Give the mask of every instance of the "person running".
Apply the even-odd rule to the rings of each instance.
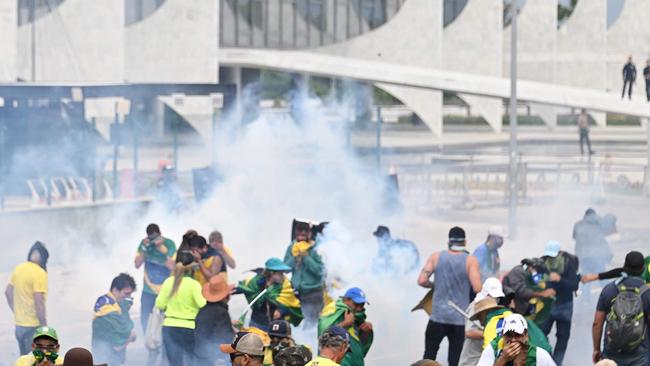
[[[647,335],[650,324],[650,289],[641,278],[645,264],[643,255],[635,250],[625,256],[624,273],[622,278],[606,285],[603,289],[598,300],[592,330],[593,350],[592,357],[594,364],[603,358],[611,359],[620,365],[628,366],[647,366],[649,352]],[[601,348],[601,342],[603,338],[604,329],[604,348]]]
[[[481,289],[480,271],[478,262],[474,256],[469,255],[466,249],[466,242],[465,231],[459,227],[454,227],[449,231],[448,250],[434,253],[428,258],[418,278],[418,284],[425,288],[433,288],[435,284],[429,279],[433,275],[436,283],[432,298],[433,310],[425,332],[425,350],[423,358],[435,360],[442,340],[447,336],[449,344],[448,362],[450,366],[457,366],[463,346],[465,331],[465,318],[448,305],[450,301],[460,308],[465,309],[469,306],[471,298],[471,292],[478,293]]]
[[[200,309],[206,305],[206,300],[202,294],[202,287],[192,276],[192,265],[194,258],[192,254],[182,250],[178,255],[180,262],[176,263],[172,276],[165,280],[162,285],[156,301],[155,306],[164,313],[164,318],[162,332],[163,345],[170,365],[181,365],[192,362],[192,356],[194,349],[194,338],[195,320]]]
[[[551,309],[550,317],[540,326],[547,337],[554,323],[556,327],[556,337],[557,341],[553,353],[553,358],[557,365],[561,366],[566,352],[571,332],[571,327],[573,311],[573,300],[574,294],[578,289],[579,284],[578,269],[578,261],[577,257],[561,250],[561,245],[558,241],[552,240],[546,243],[544,254],[542,257],[550,273],[549,277],[548,286],[556,291],[556,300]]]
[[[19,348],[20,355],[28,354],[31,350],[34,333],[36,329],[47,325],[46,312],[46,297],[48,290],[48,283],[47,264],[49,257],[49,253],[44,244],[37,241],[28,252],[27,261],[15,267],[5,291],[7,302],[14,315],[15,333]]]
[[[233,339],[234,333],[232,326],[232,322],[228,310],[228,302],[234,286],[226,283],[222,276],[214,276],[202,287],[202,294],[208,303],[197,313],[196,320],[194,349],[195,359],[195,365],[214,365],[217,360],[227,363],[229,358],[217,351],[220,344],[226,343]]]
[[[549,353],[542,348],[536,346],[529,341],[528,327],[528,323],[522,315],[514,313],[507,316],[504,320],[502,340],[498,338],[493,340],[484,350],[477,366],[504,366],[508,365],[535,366],[554,366],[556,365]],[[499,342],[503,343],[503,348],[498,347]]]
[[[626,90],[628,87],[628,97],[631,101],[632,89],[633,91],[633,85],[635,82],[637,74],[636,66],[633,62],[632,57],[630,56],[627,63],[624,66],[622,71],[623,81],[624,85],[623,86],[622,97],[620,98],[624,99]]]
[[[348,342],[350,348],[340,364],[347,366],[363,366],[365,357],[369,351],[373,343],[374,333],[372,324],[366,320],[367,316],[365,310],[365,305],[368,304],[365,293],[359,287],[354,287],[347,290],[344,295],[335,302],[329,303],[324,309],[319,320],[318,327],[318,334],[322,335],[329,329],[335,326],[342,328],[350,334],[350,338]]]
[[[284,259],[284,263],[290,267],[292,275],[291,279],[292,287],[296,290],[302,306],[302,311],[305,319],[304,328],[316,327],[318,317],[324,306],[324,264],[322,259],[316,248],[315,242],[311,237],[311,228],[310,223],[294,220],[294,239],[292,244],[287,248]]]
[[[214,255],[216,258],[213,260],[216,262],[219,269],[219,274],[223,277],[225,282],[228,282],[228,275],[227,270],[228,268],[235,269],[236,267],[236,262],[232,254],[232,251],[228,247],[224,245],[223,236],[220,231],[214,230],[216,231],[211,232],[208,239],[209,240],[210,250],[207,255]]]
[[[643,70],[643,75],[644,75],[646,91],[647,101],[650,102],[650,60],[649,58],[646,62],[646,66]]]
[[[318,344],[319,356],[307,364],[307,366],[339,366],[347,356],[350,348],[350,334],[343,328],[339,326],[333,326],[323,331],[318,340]]]
[[[247,332],[238,332],[233,340],[231,344],[221,344],[220,347],[221,352],[229,355],[231,362],[233,366],[263,366],[264,350],[264,345],[260,336],[256,334]]]
[[[521,263],[513,268],[504,278],[503,283],[504,287],[508,287],[514,291],[515,312],[521,314],[534,321],[540,326],[550,315],[551,307],[556,295],[556,290],[552,288],[546,288],[546,282],[548,270],[544,262],[541,258],[528,258],[521,261]]]
[[[291,271],[291,267],[287,266],[283,261],[278,258],[270,258],[265,263],[264,269],[258,271],[259,273],[254,276],[239,283],[235,293],[243,293],[249,304],[256,300],[252,305],[252,312],[250,325],[260,329],[265,332],[269,331],[269,323],[274,320],[283,319],[288,321],[295,326],[299,325],[303,318],[301,310],[301,302],[296,296],[290,281],[286,278],[285,273]]]
[[[581,155],[584,155],[584,144],[586,144],[588,149],[588,154],[591,155],[596,154],[592,149],[590,138],[589,133],[590,135],[590,130],[589,117],[585,109],[581,109],[581,111],[577,118],[577,124],[578,128],[579,136],[580,149]]]
[[[92,324],[92,351],[98,360],[111,366],[117,366],[124,365],[126,361],[126,349],[129,343],[135,342],[136,335],[134,324],[129,315],[129,311],[133,303],[132,295],[136,288],[135,279],[126,273],[122,273],[113,279],[108,293],[99,297],[94,306],[95,315]]]
[[[170,276],[173,265],[173,258],[176,252],[176,246],[172,240],[162,236],[159,226],[153,223],[147,226],[146,231],[147,237],[142,240],[138,247],[135,262],[135,268],[138,269],[144,264],[144,273],[143,288],[141,296],[141,324],[144,331],[146,331],[149,318],[154,306],[160,287],[164,280]]]
[[[50,327],[40,327],[35,330],[31,347],[31,353],[26,354],[18,358],[13,365],[16,366],[40,366],[63,365],[63,357],[59,356],[60,347],[58,335],[55,329]]]
[[[376,239],[378,246],[378,252],[373,264],[376,272],[387,272],[394,275],[399,275],[411,272],[416,270],[420,264],[420,257],[419,252],[415,244],[408,240],[392,238],[390,230],[387,226],[380,225],[373,233]]]
[[[481,281],[484,281],[488,278],[497,276],[500,270],[500,262],[499,249],[503,246],[505,233],[503,228],[500,226],[493,226],[488,231],[488,235],[485,242],[476,248],[473,255],[478,260],[481,277]]]

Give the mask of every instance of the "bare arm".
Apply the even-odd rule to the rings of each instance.
[[[38,319],[41,326],[46,326],[47,324],[46,316],[45,299],[45,294],[40,292],[36,292],[35,294],[34,292],[34,298],[36,313]]]
[[[203,261],[198,261],[198,262],[200,266],[200,270],[206,279],[209,279],[214,276],[218,274],[220,269],[222,266],[222,261],[220,257],[216,256],[215,255],[212,262],[210,267],[206,267]]]
[[[480,274],[479,265],[477,258],[471,255],[467,257],[467,270],[468,276],[473,290],[476,294],[481,291],[482,286]]]
[[[145,254],[142,252],[138,252],[138,253],[135,258],[134,265],[135,263],[135,268],[138,269],[143,265],[145,258]]]
[[[14,293],[13,295],[14,290],[13,285],[9,284],[8,284],[5,291],[5,294],[7,302],[12,312],[14,311]]]
[[[467,331],[466,330],[465,336],[466,338],[476,340],[482,340],[483,338],[483,333],[481,330],[477,329],[471,329]]]
[[[236,262],[232,256],[225,250],[221,250],[223,251],[219,251],[223,259],[223,260],[226,264],[226,265],[232,269],[235,269],[236,267]]]
[[[430,281],[430,276],[434,273],[437,263],[439,257],[439,253],[433,253],[427,260],[418,277],[417,281],[419,286],[426,288],[432,288],[434,283]]]
[[[597,362],[600,357],[601,353],[601,341],[604,323],[606,315],[605,312],[597,310],[595,314],[594,321],[592,327],[593,356],[594,362]]]

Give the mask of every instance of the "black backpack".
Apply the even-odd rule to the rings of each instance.
[[[646,327],[646,321],[643,306],[642,296],[649,288],[645,284],[640,287],[627,287],[623,285],[618,285],[619,293],[612,301],[612,305],[610,311],[607,315],[606,335],[607,339],[607,347],[610,351],[621,352],[630,352],[636,350],[645,339]]]

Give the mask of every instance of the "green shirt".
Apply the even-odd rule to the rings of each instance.
[[[644,271],[642,275],[642,277],[645,282],[650,284],[650,256],[649,256],[645,258],[645,264]]]
[[[154,240],[163,240],[161,247],[157,247],[152,243],[146,246],[145,243],[148,239],[143,239],[138,247],[137,254],[144,254],[145,259],[144,268],[144,281],[143,292],[155,295],[160,291],[160,286],[165,279],[170,276],[171,272],[167,267],[167,260],[173,258],[176,252],[176,247],[174,242],[168,238],[160,237]]]
[[[200,309],[206,305],[206,300],[202,294],[202,288],[198,281],[188,276],[184,276],[179,286],[177,293],[170,297],[175,278],[172,276],[165,280],[162,285],[160,292],[156,299],[156,307],[165,313],[165,318],[163,322],[163,326],[195,329],[195,319]]]

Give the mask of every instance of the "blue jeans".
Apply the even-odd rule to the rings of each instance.
[[[143,291],[141,297],[141,322],[143,330],[146,333],[149,318],[155,305],[155,300],[156,302],[157,295],[151,294]]]
[[[187,328],[163,326],[162,335],[166,355],[170,366],[193,365],[194,341],[194,330]]]
[[[621,353],[607,352],[607,350],[603,353],[603,357],[615,361],[617,364],[617,366],[649,366],[649,352],[648,348],[645,344],[641,344],[635,351],[626,353]]]
[[[556,336],[557,340],[552,357],[558,366],[561,366],[565,355],[571,331],[571,325],[573,309],[573,302],[571,301],[561,304],[553,304],[550,316],[541,327],[542,330],[548,337],[554,322],[556,326]]]
[[[16,325],[15,330],[15,336],[17,340],[19,347],[19,351],[21,356],[32,352],[33,336],[37,327],[24,327]]]

